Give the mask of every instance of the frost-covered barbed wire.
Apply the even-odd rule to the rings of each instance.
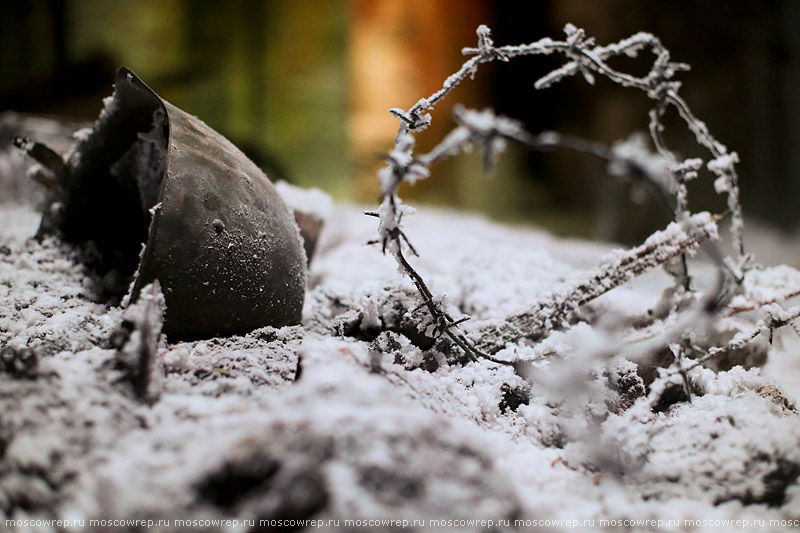
[[[674,357],[672,363],[661,371],[661,377],[667,380],[680,376],[689,399],[691,396],[688,389],[690,372],[728,354],[744,349],[759,337],[765,337],[772,344],[775,331],[788,326],[800,337],[800,329],[796,323],[800,315],[800,305],[785,309],[776,303],[762,305],[760,309],[763,316],[752,329],[739,331],[723,345],[707,347],[697,345],[698,335],[712,330],[714,323],[711,315],[699,306],[691,307],[678,317],[674,317],[662,326],[657,334],[627,340],[620,352],[626,359],[651,365],[653,356],[661,347],[668,346]]]
[[[665,128],[661,120],[669,105],[675,108],[700,145],[706,148],[712,156],[706,167],[717,176],[716,188],[718,192],[727,194],[729,208],[732,214],[732,234],[739,265],[745,260],[742,233],[742,217],[737,174],[735,168],[738,158],[735,152],[728,152],[726,146],[712,136],[707,126],[694,115],[688,105],[678,93],[681,83],[672,79],[676,73],[689,70],[689,65],[671,61],[670,53],[657,37],[643,31],[616,43],[605,46],[596,46],[593,38],[587,38],[583,29],[567,24],[564,29],[567,38],[563,42],[545,38],[530,44],[495,47],[489,27],[482,25],[477,29],[478,47],[462,49],[463,55],[472,55],[457,72],[447,78],[441,89],[429,97],[421,99],[406,112],[395,107],[389,111],[401,121],[400,134],[422,130],[431,123],[430,110],[468,76],[474,76],[480,64],[496,61],[507,61],[517,56],[550,54],[557,52],[565,54],[571,61],[539,79],[534,85],[537,90],[547,88],[579,71],[590,85],[594,83],[593,71],[623,86],[641,90],[657,103],[650,113],[650,132],[658,151],[672,163],[677,182],[683,183],[695,175],[698,168],[696,158],[680,162],[664,142],[661,134]],[[641,50],[648,49],[656,56],[648,73],[640,77],[617,71],[604,62],[611,57],[621,55],[636,57]]]
[[[752,329],[740,331],[724,345],[705,348],[696,344],[694,332],[709,328],[697,327],[699,322],[709,326],[708,315],[696,309],[692,312],[687,313],[668,327],[659,335],[644,341],[638,339],[621,351],[626,358],[634,361],[645,362],[651,359],[658,346],[668,345],[674,358],[671,364],[660,372],[660,379],[663,385],[673,379],[679,378],[687,400],[691,401],[692,380],[690,373],[714,360],[736,351],[744,349],[759,337],[766,336],[771,345],[776,330],[788,326],[800,337],[800,330],[795,322],[800,316],[800,305],[785,309],[777,304],[766,304],[761,309],[763,316]]]
[[[716,219],[706,213],[681,217],[666,230],[656,233],[641,246],[617,254],[576,285],[548,296],[547,301],[535,304],[530,311],[509,317],[502,326],[496,326],[482,331],[477,346],[459,332],[457,326],[464,319],[454,320],[442,306],[435,301],[429,288],[403,255],[403,242],[413,253],[417,253],[402,231],[402,216],[410,211],[394,196],[385,196],[380,211],[371,214],[381,219],[382,249],[395,255],[403,272],[412,278],[441,332],[445,332],[472,357],[494,354],[506,344],[523,338],[538,339],[569,320],[579,307],[640,274],[717,238]],[[489,170],[508,140],[537,150],[565,149],[591,155],[606,160],[611,174],[635,180],[651,187],[668,206],[674,205],[673,183],[669,178],[669,169],[664,159],[647,151],[641,142],[635,139],[609,147],[604,144],[547,132],[537,135],[530,134],[516,121],[496,115],[489,110],[477,111],[457,107],[453,112],[458,126],[427,154],[412,158],[413,137],[403,133],[397,148],[387,156],[388,166],[382,170],[381,183],[391,185],[401,182],[409,175],[415,181],[429,176],[431,166],[437,162],[477,147],[484,154],[484,169]],[[397,218],[392,215],[396,212],[402,213]]]
[[[735,167],[738,157],[710,134],[706,125],[694,116],[686,103],[678,94],[680,83],[672,79],[677,72],[688,70],[688,65],[671,61],[669,52],[656,37],[643,31],[612,45],[599,46],[581,30],[568,23],[565,28],[566,40],[560,41],[544,38],[531,44],[495,47],[488,27],[482,25],[477,29],[478,45],[474,48],[464,48],[461,53],[473,56],[444,81],[442,88],[429,97],[421,99],[407,111],[395,107],[389,111],[401,121],[394,148],[385,158],[387,165],[379,173],[381,204],[377,212],[369,214],[379,217],[379,242],[384,253],[388,251],[396,258],[400,270],[412,279],[440,330],[449,336],[471,357],[486,356],[456,328],[463,319],[456,320],[432,298],[432,294],[422,278],[408,262],[403,252],[404,248],[416,255],[416,251],[402,228],[402,218],[414,210],[402,203],[397,193],[400,183],[414,184],[417,180],[429,177],[431,166],[438,161],[476,147],[483,152],[485,170],[490,169],[509,140],[534,149],[566,149],[594,155],[607,160],[612,174],[639,179],[654,189],[656,193],[674,212],[676,220],[689,233],[696,231],[689,223],[686,183],[696,177],[703,163],[700,159],[679,160],[666,146],[661,135],[664,129],[661,118],[670,105],[675,108],[700,145],[708,149],[713,157],[705,166],[718,177],[714,185],[718,192],[727,194],[733,221],[731,230],[737,256],[724,262],[739,283],[746,263],[742,238],[742,221],[737,177]],[[657,104],[650,114],[650,133],[659,155],[649,154],[636,139],[610,147],[593,142],[546,132],[535,136],[527,132],[516,121],[495,115],[489,111],[480,112],[457,109],[454,114],[458,125],[428,154],[414,157],[414,133],[425,129],[431,122],[430,110],[468,76],[474,76],[480,64],[526,55],[564,53],[571,61],[536,81],[535,88],[542,89],[580,72],[589,84],[594,83],[594,74],[602,75],[623,86],[643,90]],[[605,59],[623,54],[633,57],[646,48],[656,56],[648,73],[639,77],[617,71],[606,64]],[[705,248],[719,267],[724,263],[716,248]],[[688,290],[689,280],[684,259],[683,285]],[[721,277],[716,296],[723,290]]]
[[[800,305],[785,310],[777,304],[768,304],[763,307],[764,316],[751,331],[738,333],[727,345],[712,348],[706,351],[704,355],[693,362],[689,369],[702,365],[710,360],[735,350],[741,349],[757,337],[761,335],[767,335],[770,344],[772,344],[775,331],[788,325],[800,337],[800,330],[794,322],[800,317]]]

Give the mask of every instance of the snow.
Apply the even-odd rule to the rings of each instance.
[[[624,166],[633,164],[645,173],[648,179],[652,180],[661,190],[666,191],[674,195],[677,185],[670,172],[670,162],[661,155],[648,152],[647,139],[643,134],[636,134],[624,141],[615,143],[612,147],[613,158],[609,164],[609,174],[624,177],[631,172]]]
[[[307,214],[313,215],[323,221],[327,220],[331,215],[333,211],[333,203],[331,198],[328,194],[317,188],[305,189],[290,184],[284,181],[279,181],[275,183],[276,189],[285,203],[291,210],[295,211],[299,210]]]
[[[708,162],[707,168],[719,177],[714,182],[715,191],[719,194],[730,193],[733,184],[730,177],[735,164],[739,163],[739,158],[736,152],[726,153]]]
[[[507,531],[526,529],[514,520],[594,520],[598,532],[601,520],[705,520],[707,524],[664,527],[666,531],[718,531],[714,520],[792,520],[799,510],[800,426],[791,384],[800,382],[796,341],[789,327],[778,333],[765,368],[719,370],[691,368],[692,401],[666,399],[681,383],[680,376],[662,370],[646,394],[629,394],[625,380],[635,376],[634,365],[623,357],[628,332],[578,321],[534,344],[511,342],[496,357],[528,361],[527,372],[485,361],[456,363],[451,346],[432,338],[414,286],[397,272],[396,262],[365,243],[374,237],[375,220],[356,207],[331,205],[311,269],[302,326],[263,328],[244,336],[155,346],[161,373],[157,399],[142,400],[119,365],[146,342],[141,338],[117,351],[109,341],[124,321],[152,321],[158,312],[124,310],[101,302],[98,281],[76,263],[74,251],[55,240],[31,241],[39,218],[28,206],[0,206],[0,243],[10,251],[0,257],[0,344],[34,349],[41,358],[35,380],[0,374],[0,393],[5,405],[0,427],[5,452],[0,460],[0,519],[47,518],[277,519],[288,515],[321,519],[470,519],[509,520]],[[608,245],[558,239],[532,228],[507,227],[470,215],[425,208],[402,222],[420,257],[410,259],[454,316],[471,315],[464,329],[470,333],[526,309],[560,285],[578,283],[593,266],[625,256]],[[655,273],[610,291],[591,305],[593,316],[607,316],[607,322],[654,308],[671,277]],[[749,271],[739,303],[777,299],[800,280],[794,268],[774,267]],[[645,244],[657,245],[681,235],[686,228],[675,224]],[[739,332],[755,327],[763,314],[737,316]],[[713,218],[701,213],[693,223],[716,235]],[[792,308],[772,308],[772,315],[786,319]],[[551,525],[552,532],[576,529]]]

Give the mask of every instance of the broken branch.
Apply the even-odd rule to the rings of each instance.
[[[655,233],[641,245],[624,252],[613,252],[609,259],[576,284],[567,285],[561,289],[546,295],[529,310],[510,317],[501,326],[493,325],[481,329],[475,334],[481,338],[476,344],[482,351],[493,354],[505,347],[506,343],[527,339],[533,341],[541,340],[552,331],[562,328],[572,320],[579,308],[611,290],[675,257],[698,248],[703,242],[717,238],[717,218],[706,213],[699,213],[690,217],[684,224],[672,223],[664,230]]]

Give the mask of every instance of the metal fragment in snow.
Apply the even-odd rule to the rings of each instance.
[[[268,178],[239,149],[204,123],[162,99],[127,68],[118,69],[114,93],[89,134],[83,136],[56,177],[38,233],[39,237],[55,234],[72,243],[92,243],[98,253],[95,267],[102,271],[115,270],[132,280],[129,296],[135,302],[144,287],[158,279],[167,303],[164,331],[170,340],[205,338],[244,333],[259,327],[298,324],[301,318],[306,278],[306,257],[295,221]]]

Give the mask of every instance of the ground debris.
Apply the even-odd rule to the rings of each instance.
[[[111,335],[110,344],[117,349],[113,365],[121,374],[119,381],[130,385],[136,397],[145,403],[152,404],[160,397],[165,371],[163,360],[163,341],[161,332],[166,305],[159,283],[157,281],[142,289],[138,301],[124,311],[122,325]]]

